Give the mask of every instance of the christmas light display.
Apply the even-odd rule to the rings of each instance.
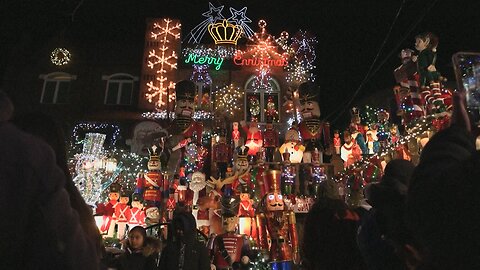
[[[77,143],[81,141],[87,132],[94,132],[107,134],[111,135],[111,139],[109,143],[114,146],[120,136],[120,129],[117,125],[104,123],[79,123],[73,128],[72,137],[72,141]]]
[[[234,8],[230,7],[229,10],[232,16],[226,19],[222,13],[224,6],[215,7],[212,3],[209,3],[209,11],[202,13],[202,16],[206,17],[206,19],[193,28],[187,36],[188,43],[200,43],[209,28],[218,23],[227,25],[227,23],[231,27],[238,28],[239,32],[234,35],[243,35],[248,38],[253,35],[253,31],[248,24],[252,20],[246,17],[247,7],[237,10]],[[215,33],[213,36],[215,41],[216,41],[214,36],[219,33],[215,31]],[[230,43],[235,45],[236,43]]]
[[[172,120],[176,118],[175,112],[168,112],[165,110],[160,110],[162,111],[154,112],[148,112],[142,113],[142,117],[148,119],[170,119]],[[193,116],[192,118],[196,120],[198,120],[213,119],[214,115],[210,112],[206,111],[199,110],[201,111],[195,111]]]
[[[227,116],[228,117],[232,117],[236,112],[241,110],[242,95],[239,87],[235,87],[232,83],[231,85],[224,87],[220,89],[215,92],[215,103],[214,107],[216,112]]]
[[[198,44],[200,45],[196,45],[193,47],[185,47],[182,51],[183,56],[186,58],[191,54],[197,55],[198,56],[218,58],[229,59],[235,56],[237,52],[237,48],[230,46],[225,46],[217,45],[213,48],[203,45]]]
[[[290,47],[294,53],[294,60],[286,69],[288,73],[286,80],[291,83],[298,85],[306,81],[315,81],[315,75],[310,71],[316,67],[312,64],[316,58],[315,47],[318,42],[317,42],[316,38],[305,31],[300,30],[291,40],[292,40]]]
[[[60,66],[65,65],[69,63],[71,59],[71,53],[65,48],[55,48],[51,53],[50,58],[52,63],[58,66]]]
[[[212,79],[208,71],[208,65],[193,65],[193,70],[190,80],[194,82],[202,82],[206,84],[204,85],[211,85],[212,81]]]
[[[155,75],[153,80],[149,80],[146,84],[147,89],[145,95],[149,103],[154,103],[157,110],[165,109],[167,102],[170,102],[169,98],[169,89],[173,89],[175,85],[173,79],[174,70],[177,69],[177,54],[174,47],[176,43],[175,40],[179,40],[180,34],[181,24],[170,19],[164,19],[153,24],[153,31],[151,31],[150,35],[152,42],[160,44],[159,46],[149,51],[147,58],[147,67],[154,71]]]
[[[208,25],[208,30],[216,45],[217,44],[230,44],[237,45],[238,40],[242,33],[242,28],[239,26],[231,23],[226,20],[224,20],[221,22]]]
[[[190,53],[185,61],[185,63],[192,63],[198,65],[196,66],[206,64],[203,66],[214,65],[216,70],[220,70],[221,67],[223,63],[224,59],[219,57],[218,58],[210,56],[200,56],[196,54]]]

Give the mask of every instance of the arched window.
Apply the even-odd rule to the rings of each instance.
[[[69,99],[71,81],[76,79],[76,76],[67,73],[61,72],[55,72],[45,75],[40,75],[40,78],[44,80],[43,88],[40,102],[46,104],[63,104],[68,103]]]
[[[256,118],[258,122],[266,122],[268,115],[272,116],[272,121],[275,122],[279,121],[280,88],[279,83],[275,79],[271,77],[268,86],[264,88],[254,88],[255,80],[255,76],[251,76],[247,81],[245,85],[245,120],[250,121],[254,118]],[[273,109],[277,113],[272,114]]]
[[[134,86],[134,82],[138,81],[138,77],[135,77],[129,74],[121,73],[117,73],[109,76],[102,76],[102,80],[107,80],[105,96],[104,103],[107,105],[131,105],[132,101],[133,92]]]

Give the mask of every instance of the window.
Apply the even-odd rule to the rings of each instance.
[[[245,100],[245,121],[251,121],[254,117],[259,122],[266,122],[270,116],[273,122],[278,122],[279,120],[280,88],[278,82],[274,79],[270,77],[270,82],[267,88],[254,89],[255,76],[252,76],[247,82],[245,87],[246,91]]]
[[[71,75],[67,73],[59,72],[54,72],[56,73],[51,73],[47,75],[40,75],[40,78],[44,80],[43,88],[40,102],[46,104],[64,104],[68,103],[69,99],[71,81],[76,79],[76,76]]]
[[[131,105],[134,86],[134,81],[138,81],[138,78],[128,74],[123,74],[119,73],[108,76],[103,76],[102,79],[107,80],[107,84],[105,96],[104,103],[108,105]]]
[[[211,86],[208,84],[203,83],[205,82],[195,82],[196,89],[195,102],[196,110],[210,111],[212,105],[210,101],[211,91]]]

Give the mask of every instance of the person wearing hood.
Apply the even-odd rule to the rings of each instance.
[[[167,244],[161,255],[159,269],[197,270],[209,270],[210,266],[209,255],[206,246],[199,242],[196,237],[196,222],[194,217],[190,212],[176,212],[168,230],[169,234],[167,240]]]
[[[400,242],[406,236],[405,226],[403,219],[408,183],[415,167],[413,163],[409,161],[401,159],[396,159],[389,162],[386,167],[384,175],[379,183],[373,183],[367,186],[365,190],[365,195],[372,208],[362,219],[361,225],[358,232],[357,241],[361,252],[368,269],[376,270],[377,269],[404,269],[405,265],[395,251],[399,249],[392,244],[392,240],[396,243]]]

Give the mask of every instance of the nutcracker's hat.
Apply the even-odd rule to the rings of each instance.
[[[120,193],[121,188],[122,188],[120,184],[116,183],[112,183],[109,188],[109,192],[112,193]]]
[[[133,193],[131,197],[132,201],[133,203],[133,201],[137,201],[142,202],[142,196],[138,193]]]
[[[238,197],[234,196],[223,196],[221,200],[221,215],[224,217],[233,217],[238,215],[239,208],[239,204],[240,202]]]
[[[195,95],[195,85],[192,81],[188,80],[183,80],[178,82],[177,82],[175,86],[176,99],[179,100],[187,100],[194,101]]]
[[[240,186],[240,193],[250,193],[250,188],[247,186],[249,185],[243,184],[241,185]]]
[[[286,148],[284,153],[282,153],[283,160],[286,161],[290,161],[290,153],[288,152],[288,148],[287,150]]]
[[[312,101],[316,101],[316,99],[318,95],[318,89],[313,82],[305,82],[299,85],[299,95],[302,102]]]
[[[130,193],[132,192],[128,190],[124,190],[122,189],[120,193],[120,197],[126,197],[130,198],[132,193]]]
[[[268,184],[270,193],[271,192],[280,192],[280,188],[281,172],[280,170],[269,170],[265,173],[264,178],[264,179]]]
[[[159,161],[160,159],[160,152],[161,148],[156,145],[154,145],[150,147],[149,146],[148,151],[150,156],[150,160],[154,160]]]
[[[237,159],[247,159],[249,148],[250,147],[245,146],[241,146],[237,148]]]

